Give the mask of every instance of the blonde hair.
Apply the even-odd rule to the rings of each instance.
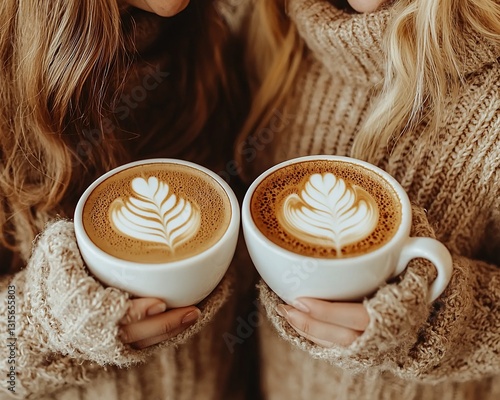
[[[465,61],[460,58],[463,54],[462,31],[474,33],[495,43],[500,43],[500,5],[497,0],[398,0],[393,6],[393,12],[385,36],[384,48],[387,56],[385,74],[380,93],[373,103],[367,117],[356,136],[351,156],[375,162],[383,155],[376,154],[382,146],[389,145],[408,130],[425,120],[429,133],[443,118],[445,103],[457,93],[464,76],[460,66]],[[255,101],[239,138],[240,142],[253,131],[257,131],[268,124],[272,110],[283,106],[283,102],[292,87],[298,71],[298,66],[306,51],[293,24],[285,16],[285,0],[257,0],[249,25],[251,43],[248,50],[250,55],[256,55],[249,67],[256,71],[254,90]]]
[[[125,9],[119,9],[116,0],[57,0],[40,2],[35,0],[1,0],[0,6],[0,246],[19,252],[20,241],[33,238],[48,217],[71,210],[79,193],[95,178],[127,158],[118,122],[112,108],[119,95],[135,50],[134,43],[133,17]],[[201,2],[190,15],[204,20],[194,22],[179,35],[191,44],[180,49],[174,37],[171,46],[174,60],[185,65],[196,65],[200,68],[185,68],[179,79],[180,90],[189,99],[181,113],[172,119],[172,137],[184,132],[190,140],[200,132],[212,112],[220,91],[229,85],[223,72],[223,51],[227,34],[215,10],[209,2]],[[88,140],[90,131],[99,137],[89,138],[97,144],[82,158],[77,146]],[[110,127],[109,121],[117,121]],[[215,22],[211,23],[204,18],[209,18]]]
[[[464,53],[463,32],[474,33],[494,42],[500,43],[500,6],[496,0],[403,0],[395,3],[393,17],[389,25],[385,40],[385,48],[387,55],[386,71],[382,89],[367,118],[356,137],[353,146],[353,155],[376,162],[381,156],[376,153],[381,144],[391,145],[398,137],[425,120],[428,132],[434,132],[443,117],[445,104],[458,94],[458,90],[464,77],[463,58]]]

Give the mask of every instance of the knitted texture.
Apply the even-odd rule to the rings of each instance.
[[[144,350],[135,350],[121,343],[117,337],[119,320],[125,315],[128,307],[128,294],[113,288],[105,288],[88,274],[82,260],[75,240],[72,222],[61,220],[50,224],[36,242],[33,253],[27,268],[12,279],[7,286],[16,287],[16,344],[17,348],[16,367],[16,393],[23,398],[40,398],[42,394],[50,393],[64,386],[85,384],[107,371],[99,366],[126,367],[149,359],[154,355],[162,354],[162,349],[183,344],[207,326],[208,322],[212,320],[230,294],[233,277],[230,271],[212,294],[198,306],[202,313],[200,319],[190,328],[173,338]],[[169,367],[174,374],[179,364],[174,361]],[[1,359],[2,369],[8,370],[7,359]],[[9,331],[3,320],[1,326],[3,335]],[[156,396],[162,396],[162,389],[159,385],[155,390]],[[7,315],[6,302],[1,305],[3,315]],[[183,359],[189,363],[196,364],[196,360]],[[175,385],[168,391],[176,391]],[[3,384],[1,393],[7,389]],[[181,364],[184,369],[189,367]]]
[[[367,372],[374,367],[406,379],[434,383],[450,379],[464,381],[477,379],[486,374],[491,374],[500,370],[500,358],[496,357],[500,327],[500,317],[490,302],[494,299],[500,300],[500,289],[495,287],[498,281],[487,283],[485,277],[498,272],[485,263],[478,263],[477,269],[470,269],[465,259],[455,260],[453,278],[443,295],[430,307],[426,301],[429,283],[436,277],[435,269],[429,262],[422,260],[413,260],[399,281],[385,285],[372,298],[365,300],[364,304],[370,316],[370,323],[364,333],[353,344],[346,348],[338,346],[330,349],[324,349],[301,337],[276,313],[276,306],[282,302],[264,283],[259,284],[261,301],[270,319],[282,337],[292,342],[315,358],[326,360],[353,373]],[[413,236],[434,236],[425,222],[425,213],[418,211],[414,212],[416,224],[413,228]],[[488,296],[474,300],[475,293],[489,291]],[[490,349],[478,346],[478,342],[493,344]]]
[[[458,99],[446,105],[446,115],[435,133],[425,132],[425,123],[405,133],[389,148],[381,143],[379,166],[396,178],[407,192],[413,205],[412,235],[435,237],[446,245],[452,254],[454,272],[448,288],[431,306],[425,302],[429,285],[437,275],[431,263],[420,259],[413,260],[399,277],[385,285],[364,302],[371,319],[366,331],[349,347],[322,348],[298,335],[274,310],[282,302],[263,282],[259,286],[261,304],[269,322],[263,324],[260,332],[262,385],[266,399],[288,399],[323,398],[349,400],[380,399],[496,399],[500,394],[500,274],[498,250],[500,246],[500,86],[499,49],[479,36],[463,31],[464,48],[459,68],[466,74]],[[353,139],[367,115],[371,101],[382,78],[385,58],[382,46],[384,32],[391,13],[390,6],[370,14],[358,14],[339,9],[326,0],[288,0],[288,14],[308,48],[294,86],[279,114],[285,116],[280,130],[274,130],[273,141],[258,149],[257,155],[244,166],[244,176],[254,177],[268,167],[289,158],[314,154],[350,155]]]
[[[47,335],[46,340],[50,350],[66,354],[72,358],[88,359],[102,365],[110,363],[120,365],[134,361],[135,357],[131,354],[127,357],[125,347],[117,340],[118,322],[128,309],[128,297],[125,293],[113,288],[105,288],[92,277],[87,272],[77,246],[72,223],[68,221],[58,221],[48,226],[37,242],[26,272],[28,286],[25,285],[26,303],[30,305],[31,311],[30,319],[37,329]],[[109,353],[111,348],[114,353]]]

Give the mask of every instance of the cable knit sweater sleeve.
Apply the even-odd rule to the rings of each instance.
[[[455,254],[453,276],[445,292],[430,306],[425,301],[430,283],[436,276],[434,267],[427,261],[420,259],[412,261],[399,281],[385,285],[371,298],[364,302],[370,316],[369,328],[350,346],[327,349],[318,346],[297,334],[276,313],[275,308],[281,301],[264,283],[260,283],[260,298],[268,316],[282,337],[308,352],[313,357],[326,360],[345,369],[357,372],[375,368],[390,371],[400,377],[428,382],[436,382],[449,379],[460,381],[475,379],[488,374],[500,374],[500,267],[480,261],[468,259]],[[423,209],[414,206],[413,236],[435,236]],[[496,241],[497,249],[500,244],[500,237],[487,239]]]
[[[124,367],[143,361],[159,347],[181,344],[200,330],[213,316],[223,303],[229,292],[230,277],[226,277],[210,296],[200,306],[203,315],[198,322],[183,333],[168,341],[141,351],[122,344],[117,338],[118,322],[125,314],[129,303],[127,294],[114,288],[106,288],[89,275],[83,263],[75,240],[72,222],[61,220],[49,224],[37,240],[27,267],[19,273],[1,278],[0,321],[0,339],[2,343],[11,344],[8,355],[0,358],[0,370],[3,377],[8,376],[9,371],[13,371],[12,385],[0,384],[0,394],[10,394],[15,398],[36,398],[64,387],[87,383],[95,375],[103,372],[106,366]],[[10,314],[15,316],[8,321]]]

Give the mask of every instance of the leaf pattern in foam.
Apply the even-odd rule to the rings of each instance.
[[[362,188],[356,185],[350,185],[340,178],[331,173],[311,175],[300,194],[291,194],[284,201],[282,211],[277,213],[279,222],[288,233],[309,244],[333,247],[340,257],[342,247],[360,241],[369,236],[375,230],[379,217],[379,213],[376,201]]]
[[[134,195],[124,199],[117,199],[111,204],[109,216],[111,225],[119,233],[131,238],[146,242],[163,244],[173,251],[182,243],[194,236],[198,232],[201,222],[201,215],[199,210],[188,201],[178,196],[172,192],[168,184],[159,180],[155,176],[147,179],[140,177],[132,180],[131,185]]]

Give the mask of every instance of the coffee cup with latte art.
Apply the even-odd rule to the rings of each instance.
[[[412,219],[410,202],[406,193],[396,180],[384,171],[368,163],[348,157],[319,155],[298,158],[283,162],[266,171],[253,182],[245,196],[242,208],[242,223],[245,240],[254,265],[263,279],[282,299],[290,304],[299,297],[312,297],[326,300],[355,301],[371,294],[389,279],[402,273],[412,258],[423,258],[430,260],[439,274],[429,289],[429,300],[432,301],[442,293],[451,278],[452,266],[451,255],[443,244],[433,238],[409,237]]]
[[[170,308],[196,304],[208,295],[218,284],[226,272],[234,254],[239,230],[240,214],[238,202],[233,192],[226,182],[213,172],[194,163],[172,159],[150,159],[123,165],[101,176],[83,194],[77,205],[74,219],[77,242],[83,258],[90,271],[104,284],[119,288],[139,297],[156,297],[164,300]]]

